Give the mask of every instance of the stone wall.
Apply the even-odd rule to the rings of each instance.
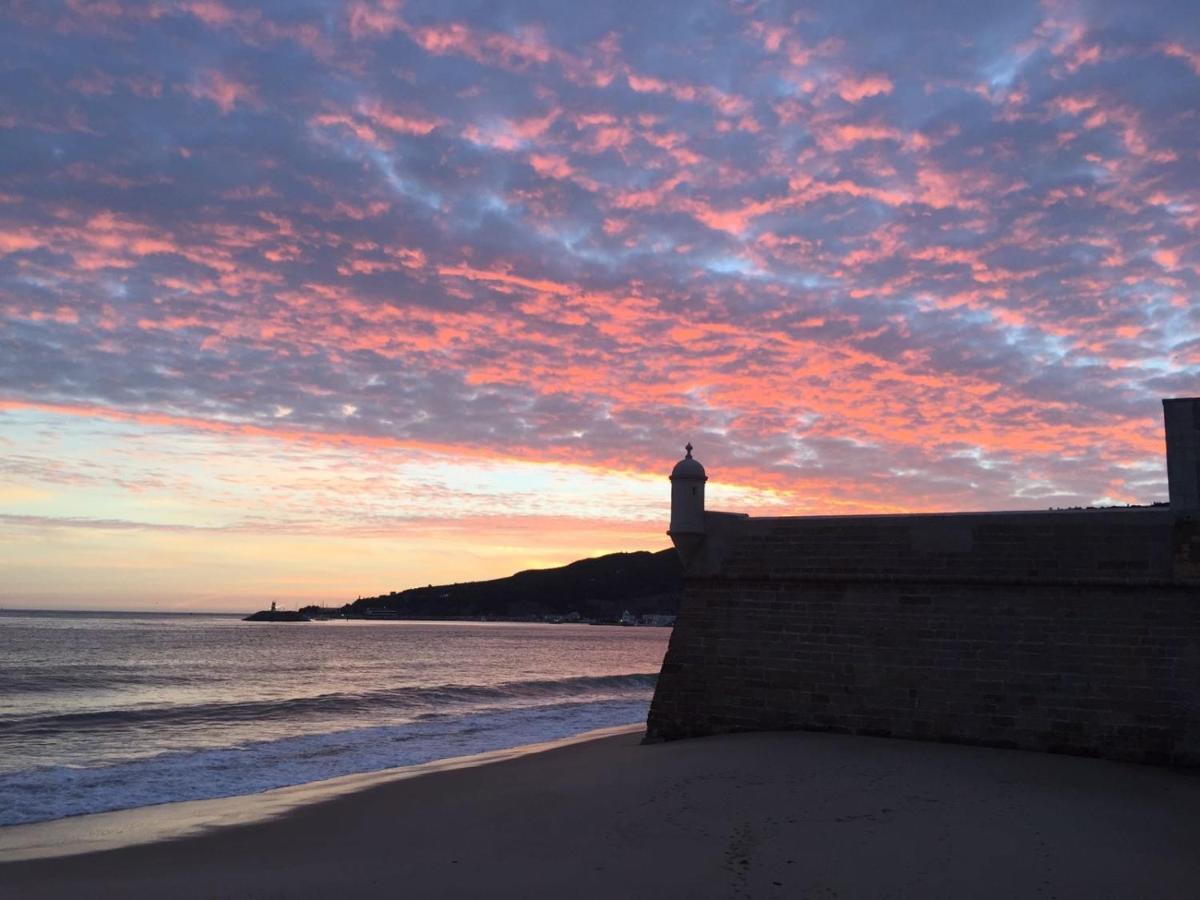
[[[1158,507],[1126,510],[926,516],[751,519],[711,514],[712,546],[689,566],[684,600],[647,721],[649,739],[668,739],[737,730],[811,729],[1066,752],[1145,762],[1200,765],[1200,534],[1196,521]]]

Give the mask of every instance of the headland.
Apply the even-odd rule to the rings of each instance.
[[[244,617],[244,621],[259,622],[305,622],[310,621],[310,617],[301,612],[292,610],[278,610],[273,609],[259,611]]]

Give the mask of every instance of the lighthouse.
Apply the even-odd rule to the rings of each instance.
[[[671,515],[668,533],[685,565],[689,564],[705,539],[705,526],[704,493],[707,477],[703,466],[692,455],[693,446],[689,442],[685,448],[686,455],[674,467],[670,476],[671,486]]]

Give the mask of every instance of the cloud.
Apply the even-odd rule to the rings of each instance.
[[[237,105],[258,105],[260,101],[254,88],[228,75],[216,70],[199,72],[194,83],[184,88],[195,98],[209,100],[216,104],[223,114],[229,114]]]
[[[1197,25],[1183,2],[1156,9],[1024,2],[980,9],[957,4],[900,12],[894,4],[828,5],[809,18],[762,5],[502,9],[484,4],[310,1],[241,8],[216,2],[26,6],[6,14],[0,179],[0,398],[93,420],[328,446],[428,448],[469,459],[546,461],[657,477],[689,437],[718,481],[762,487],[797,512],[1002,507],[1159,498],[1163,493],[1158,397],[1197,384],[1200,280]]]
[[[857,103],[864,99],[877,96],[890,94],[894,88],[894,84],[888,76],[879,73],[860,77],[851,76],[840,79],[836,89],[839,96],[844,100],[850,103]]]

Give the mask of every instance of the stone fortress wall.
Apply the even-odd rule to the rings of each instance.
[[[695,511],[695,497],[703,509],[703,470],[691,459],[681,462],[673,486],[672,536],[685,561],[686,592],[648,717],[648,740],[662,740],[740,730],[808,729],[1044,750],[1154,763],[1200,766],[1200,400],[1166,400],[1171,506],[1031,512],[772,518]]]

